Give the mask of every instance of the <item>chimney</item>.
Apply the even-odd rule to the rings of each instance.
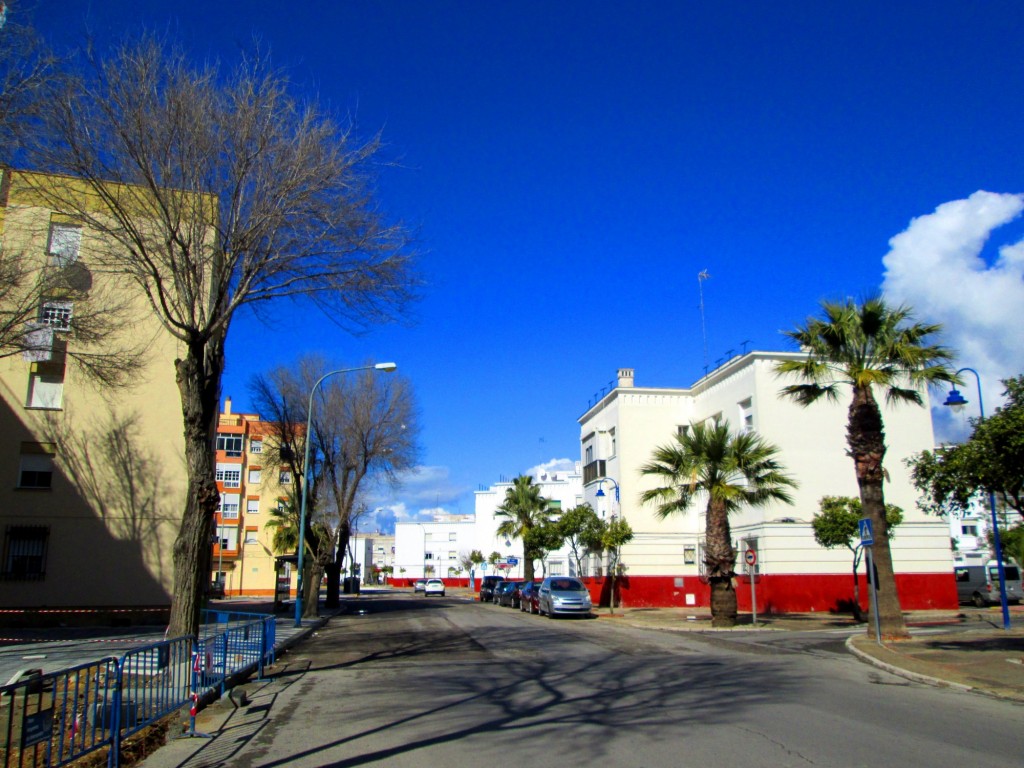
[[[630,388],[634,387],[634,369],[630,368],[620,368],[618,371],[618,388]]]
[[[227,396],[224,403],[224,415],[232,415],[232,401],[230,396]]]

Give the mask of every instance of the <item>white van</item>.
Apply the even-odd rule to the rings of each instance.
[[[998,564],[994,559],[984,565],[956,566],[954,570],[957,586],[959,603],[972,603],[978,607],[1001,603],[999,584]],[[1020,569],[1016,564],[1004,563],[1004,575],[1008,602],[1018,603],[1024,595]]]

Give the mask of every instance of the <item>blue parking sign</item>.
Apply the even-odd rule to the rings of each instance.
[[[873,545],[873,532],[872,523],[869,518],[861,518],[858,522],[859,532],[861,544],[865,546],[869,546]]]

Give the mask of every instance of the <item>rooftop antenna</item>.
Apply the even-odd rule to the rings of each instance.
[[[705,370],[707,370],[709,362],[704,306],[702,285],[704,280],[711,278],[706,269],[698,273],[698,280],[700,299],[700,309],[702,328],[703,346]]]

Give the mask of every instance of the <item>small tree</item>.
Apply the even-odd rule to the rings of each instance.
[[[850,497],[826,496],[819,501],[820,513],[816,514],[811,524],[816,542],[826,549],[845,547],[853,553],[853,605],[852,610],[855,620],[864,621],[860,605],[858,571],[864,550],[859,544],[859,521],[863,516],[860,499]],[[885,514],[886,522],[890,532],[890,538],[894,538],[894,529],[902,520],[902,509],[895,505],[887,504]]]
[[[1003,381],[1007,403],[985,419],[971,419],[972,433],[966,443],[945,447],[935,452],[925,451],[907,460],[915,487],[924,495],[918,504],[924,511],[935,514],[966,511],[977,496],[987,492],[994,493],[1004,506],[1014,510],[1024,519],[1024,374]]]
[[[611,587],[609,607],[610,612],[615,612],[618,580],[621,575],[622,567],[620,560],[620,548],[632,540],[634,533],[626,520],[614,516],[603,528],[600,541],[603,548],[609,552],[609,574],[611,578]]]
[[[564,542],[568,544],[572,557],[575,562],[577,575],[583,575],[582,559],[589,554],[600,552],[603,548],[602,537],[604,527],[601,520],[589,504],[583,504],[566,510],[561,516],[558,523]]]
[[[541,560],[542,572],[546,577],[546,563],[549,553],[558,549],[562,546],[564,539],[557,520],[546,519],[541,521],[526,532],[523,537],[524,547],[524,556]],[[525,575],[525,563],[524,565],[524,577]],[[526,579],[532,580],[532,576]],[[528,551],[529,555],[525,555]]]

